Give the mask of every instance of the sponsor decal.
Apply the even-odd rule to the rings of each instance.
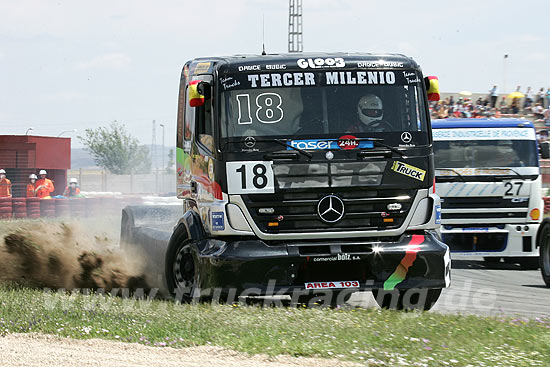
[[[261,70],[260,65],[243,65],[238,67],[238,71],[242,72],[243,71],[257,71]]]
[[[234,88],[240,85],[241,83],[233,78],[234,77],[222,77],[221,79],[220,77],[220,82],[224,89],[225,90],[229,89]]]
[[[313,282],[305,283],[305,289],[332,289],[353,288],[359,288],[360,284],[359,281],[333,281],[331,282]]]
[[[303,69],[310,68],[314,69],[319,68],[338,68],[345,67],[345,60],[342,58],[316,58],[314,59],[310,58],[306,59],[302,58],[297,60],[297,65]]]
[[[225,229],[224,212],[212,212],[211,217],[212,215],[212,230],[215,231],[222,231]]]
[[[343,253],[341,254],[337,254],[336,256],[324,257],[316,257],[311,260],[314,262],[322,262],[341,261],[351,261],[360,260],[360,256],[356,255],[351,255],[347,253]]]
[[[435,208],[435,224],[441,224],[441,205],[436,205]]]
[[[394,62],[379,60],[381,61],[361,61],[357,62],[357,66],[360,68],[403,68],[404,66],[403,62]]]
[[[247,76],[251,88],[264,87],[271,87],[294,86],[301,86],[316,85],[314,73],[306,73],[296,72],[294,73],[287,73],[279,74],[281,73],[261,74],[251,74]]]
[[[265,69],[268,70],[286,70],[287,66],[288,65],[282,64],[276,64],[272,65],[265,65]]]
[[[209,69],[211,64],[210,62],[199,62],[201,63],[197,63],[194,69],[193,73],[195,74],[199,74],[208,72]]]
[[[235,84],[235,87],[239,85],[244,88],[263,88],[288,87],[296,86],[335,85],[408,85],[413,82],[411,78],[408,79],[401,74],[393,71],[380,70],[370,71],[345,70],[341,71],[325,71],[324,73],[300,72],[266,73],[250,74],[246,74],[246,77],[239,77],[240,84]]]
[[[421,81],[421,80],[417,75],[416,73],[412,72],[405,72],[404,70],[403,75],[406,80],[408,84],[420,83]]]
[[[359,147],[359,142],[355,136],[351,135],[346,135],[339,137],[337,143],[340,148],[344,150],[351,150]]]
[[[297,148],[307,150],[319,150],[338,149],[342,149],[339,144],[339,140],[319,139],[308,139],[304,140],[296,140],[290,141],[290,145]],[[360,148],[373,148],[373,141],[363,141],[359,140],[357,147]],[[293,149],[287,146],[287,150],[291,150]],[[349,147],[345,149],[355,149]]]
[[[462,129],[458,128],[456,129],[433,129],[432,133],[434,140],[440,140],[444,141],[453,140],[500,140],[504,139],[521,140],[535,140],[535,131],[531,128],[466,128]]]
[[[403,162],[395,161],[394,160],[393,166],[392,164],[391,170],[409,177],[416,179],[420,181],[424,181],[426,171],[416,167],[410,165]]]
[[[407,246],[405,255],[396,269],[388,278],[384,283],[384,290],[394,290],[396,286],[400,283],[405,279],[409,269],[413,264],[416,259],[417,253],[421,250],[419,245],[423,243],[426,238],[422,235],[413,235],[410,242]]]

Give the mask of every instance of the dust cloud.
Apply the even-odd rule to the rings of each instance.
[[[135,253],[127,254],[118,247],[118,238],[114,240],[105,235],[94,234],[76,222],[15,221],[0,227],[0,283],[13,283],[28,287],[61,289],[71,290],[77,288],[110,290],[114,288],[148,288],[143,271],[143,263]]]

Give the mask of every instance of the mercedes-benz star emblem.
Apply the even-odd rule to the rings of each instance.
[[[412,136],[410,132],[403,132],[401,135],[401,139],[404,143],[408,143],[412,141]]]
[[[244,143],[247,148],[252,148],[254,147],[256,143],[256,139],[253,137],[249,136],[244,139]]]
[[[317,209],[320,219],[327,223],[335,223],[342,219],[345,213],[345,209],[343,201],[338,197],[334,195],[327,195],[319,200]]]

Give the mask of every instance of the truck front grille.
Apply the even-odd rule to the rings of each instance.
[[[442,215],[442,220],[443,224],[447,224],[458,223],[463,220],[489,220],[487,223],[502,221],[502,219],[510,219],[514,222],[524,220],[527,215],[529,204],[528,198],[514,198],[492,197],[446,197],[441,199]]]
[[[409,211],[417,190],[370,190],[363,188],[335,188],[330,191],[320,190],[298,190],[278,192],[274,194],[264,194],[242,195],[245,205],[256,224],[262,232],[269,233],[331,232],[336,231],[394,229],[401,226]],[[345,213],[342,219],[335,223],[325,223],[319,216],[317,207],[320,199],[328,195],[335,195],[343,201],[345,206]],[[397,210],[388,210],[388,204],[400,204],[401,208]]]

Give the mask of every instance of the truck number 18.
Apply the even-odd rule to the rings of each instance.
[[[228,186],[228,194],[241,194],[264,193],[274,193],[274,177],[271,162],[253,161],[243,161],[241,162],[227,162],[226,167]]]

